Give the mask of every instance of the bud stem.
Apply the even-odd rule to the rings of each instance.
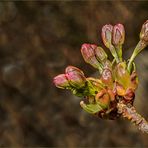
[[[136,110],[133,106],[129,107],[126,105],[121,101],[120,101],[117,106],[118,110],[118,113],[123,115],[122,116],[122,117],[127,118],[129,120],[134,124],[138,126],[138,129],[144,133],[148,133],[148,123],[141,115],[136,112]]]
[[[115,59],[118,64],[120,61],[118,55],[114,46],[112,45],[110,45],[110,51]]]
[[[98,62],[98,69],[100,73],[101,74],[103,70],[103,68],[101,67],[103,67],[101,63]]]
[[[119,45],[115,47],[119,58],[119,61],[122,62],[122,45]]]
[[[142,41],[144,40],[140,40],[135,48],[133,53],[130,59],[129,60],[128,67],[127,68],[129,72],[130,73],[131,73],[132,65],[133,62],[135,58],[147,45],[146,46],[145,42]]]

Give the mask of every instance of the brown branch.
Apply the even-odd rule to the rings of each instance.
[[[136,125],[137,125],[139,130],[145,133],[148,133],[148,123],[141,115],[137,113],[135,108],[132,106],[131,105],[129,106],[125,104],[121,101],[122,102],[119,102],[117,106],[118,110],[118,113],[123,115],[121,116],[125,118],[126,118]]]

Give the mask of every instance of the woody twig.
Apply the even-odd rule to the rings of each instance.
[[[125,104],[121,101],[121,103],[120,101],[117,105],[119,115],[120,114],[122,114],[122,117],[127,118],[129,120],[138,127],[138,129],[144,133],[148,133],[148,122],[138,113],[137,112],[134,106],[129,105],[129,106]]]

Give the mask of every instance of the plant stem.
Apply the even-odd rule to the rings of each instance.
[[[125,118],[126,118],[136,125],[137,127],[138,125],[138,129],[144,133],[148,133],[148,123],[141,115],[137,113],[135,108],[133,106],[129,106],[125,104],[121,101],[120,101],[117,106],[118,110],[118,113],[123,115],[121,116]]]
[[[115,48],[117,52],[119,59],[120,62],[122,62],[122,45],[119,44],[118,46],[115,46]]]
[[[130,59],[129,60],[128,67],[127,68],[130,73],[131,73],[132,65],[133,62],[135,58],[141,51],[143,49],[148,45],[144,44],[146,43],[144,42],[141,40],[140,40],[135,48],[133,53]]]
[[[112,54],[116,61],[116,63],[119,63],[120,61],[116,50],[114,46],[112,45],[110,45],[110,49],[109,47],[111,54]]]

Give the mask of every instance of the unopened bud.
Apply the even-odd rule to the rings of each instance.
[[[127,69],[126,63],[124,62],[120,62],[122,63],[119,63],[116,67],[114,72],[116,80],[116,81],[126,89],[129,87],[130,83],[130,75]]]
[[[99,47],[95,48],[95,54],[97,58],[100,62],[105,61],[107,59],[107,55],[103,48],[102,47]]]
[[[76,71],[81,74],[84,75],[84,72],[78,68],[73,66],[68,66],[67,68],[66,66],[65,73],[69,73],[75,71]]]
[[[121,24],[116,24],[113,29],[113,37],[112,41],[113,45],[117,46],[118,45],[122,45],[124,43],[125,37],[125,30],[123,25]]]
[[[84,86],[85,86],[86,79],[83,72],[79,69],[73,66],[68,66],[65,70],[66,76],[71,86],[72,86],[79,89],[80,88]]]
[[[109,24],[110,25],[106,25],[102,27],[102,39],[105,46],[110,49],[111,54],[112,54],[118,64],[119,60],[119,58],[114,46],[112,44],[112,40],[113,26]]]
[[[97,46],[93,44],[86,44],[86,43],[82,45],[81,50],[82,55],[85,61],[86,62],[93,66],[95,68],[99,68],[97,69],[101,70],[100,65],[100,64],[96,58],[95,55],[95,48],[96,50]]]
[[[54,83],[56,87],[63,89],[65,89],[65,88],[70,86],[68,81],[65,75],[66,74],[61,74],[59,75],[55,77],[54,76],[53,83]]]
[[[147,42],[148,42],[148,19],[142,26],[142,28],[140,34],[140,39],[146,42]],[[148,43],[147,43],[147,44],[148,44]]]
[[[107,86],[111,88],[113,87],[113,81],[112,72],[108,69],[104,69],[102,73],[101,81]]]
[[[104,45],[108,48],[110,48],[111,43],[112,39],[112,36],[113,26],[109,24],[110,25],[106,25],[102,27],[102,38]]]

